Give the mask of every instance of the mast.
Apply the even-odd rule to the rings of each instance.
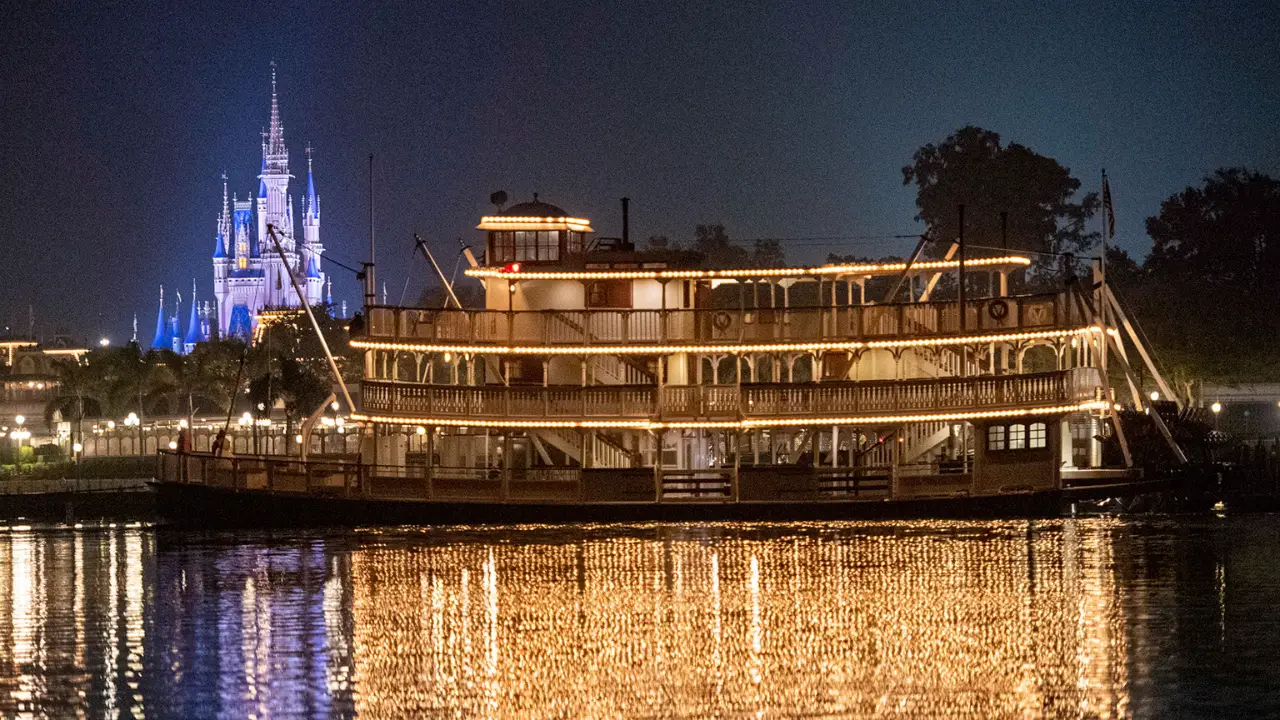
[[[374,224],[374,186],[373,179],[374,157],[371,153],[368,158],[369,164],[368,170],[369,182],[369,259],[364,268],[364,302],[367,316],[369,306],[370,307],[376,303],[375,245]]]

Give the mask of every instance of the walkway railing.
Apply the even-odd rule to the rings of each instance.
[[[974,411],[1092,400],[1102,381],[1095,368],[1076,368],[1070,370],[1031,374],[887,381],[681,386],[549,386],[543,387],[439,386],[368,380],[363,383],[363,410],[370,414],[420,416],[425,418],[528,419],[544,418],[565,419],[642,419],[824,417],[840,414],[897,414],[930,411]]]
[[[955,301],[844,306],[732,309],[499,311],[495,310],[435,310],[386,306],[370,307],[365,340],[383,342],[587,346],[607,344],[658,344],[681,343],[716,344],[866,340],[958,335],[961,331],[959,307]],[[1044,294],[1001,298],[985,298],[967,302],[965,332],[1010,332],[1072,328],[1088,322],[1063,294]]]

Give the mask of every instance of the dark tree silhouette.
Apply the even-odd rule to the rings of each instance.
[[[1090,232],[1085,223],[1100,207],[1096,192],[1075,199],[1082,183],[1055,160],[1014,142],[1004,146],[998,133],[970,126],[959,129],[940,143],[923,145],[914,155],[911,163],[903,168],[904,185],[917,185],[917,219],[927,223],[929,236],[937,241],[930,249],[932,255],[941,254],[958,235],[958,205],[965,204],[965,242],[976,249],[973,255],[991,254],[980,247],[1002,248],[1001,213],[1006,213],[1008,248],[1039,253],[1072,253],[1081,256],[1098,242],[1098,232]],[[1061,266],[1059,259],[1042,255],[1034,257],[1033,275],[1043,278],[1056,272]]]
[[[1264,175],[1238,168],[1219,170],[1204,179],[1202,187],[1189,187],[1163,201],[1159,214],[1147,219],[1147,231],[1154,245],[1141,268],[1120,251],[1108,251],[1109,281],[1128,302],[1167,367],[1179,379],[1229,382],[1280,381],[1280,274],[1280,182]]]

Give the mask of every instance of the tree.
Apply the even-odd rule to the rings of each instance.
[[[1236,168],[1219,170],[1205,178],[1202,187],[1189,187],[1162,202],[1159,214],[1147,219],[1146,227],[1154,246],[1140,268],[1119,252],[1108,250],[1108,280],[1128,304],[1174,379],[1223,382],[1280,381],[1280,330],[1275,322],[1280,313],[1280,279],[1274,269],[1280,266],[1280,182],[1265,175]]]
[[[291,357],[301,359],[317,374],[329,377],[330,373],[323,349],[305,312],[300,311],[275,319],[263,329],[260,339],[252,348],[254,374],[262,373],[268,362],[279,357]],[[326,342],[334,357],[344,380],[348,382],[358,382],[363,373],[364,352],[350,348],[350,337],[344,321],[333,317],[324,306],[315,306],[313,310]]]
[[[647,238],[642,249],[646,251],[661,251],[678,250],[682,249],[679,242],[673,243],[666,235],[654,235]]]
[[[965,205],[965,242],[982,253],[992,254],[1002,248],[1001,213],[1006,213],[1008,248],[1037,253],[1084,253],[1096,243],[1099,233],[1086,231],[1086,221],[1100,208],[1096,192],[1074,199],[1082,183],[1057,161],[1014,142],[1003,146],[998,133],[967,125],[937,144],[930,143],[917,150],[910,165],[903,167],[903,185],[917,185],[917,220],[924,221],[934,242],[930,252],[938,257],[958,235],[958,205]],[[1054,273],[1060,265],[1052,256],[1037,256],[1033,274],[1041,278]]]
[[[168,401],[167,408],[170,413],[187,415],[189,422],[199,412],[224,414],[230,407],[236,395],[236,378],[239,373],[241,357],[245,350],[244,344],[237,340],[204,342],[197,345],[190,354],[183,356],[164,350],[158,351],[158,360],[165,370],[164,382],[157,392]]]
[[[57,395],[49,401],[45,409],[46,424],[52,427],[55,415],[59,415],[75,423],[77,428],[76,441],[83,441],[83,421],[86,416],[101,414],[100,394],[102,390],[100,380],[95,371],[85,360],[76,358],[59,361],[55,366],[57,377]]]
[[[159,354],[152,352],[145,352],[135,343],[130,343],[125,346],[92,351],[85,358],[100,386],[99,393],[103,412],[110,416],[121,416],[135,411],[141,419],[154,407],[164,385],[164,370],[159,363]]]
[[[724,225],[720,223],[696,225],[693,249],[702,255],[705,263],[710,267],[723,268],[733,268],[746,266],[748,259],[748,252],[743,248],[733,243],[725,231]]]
[[[777,268],[785,266],[785,255],[779,242],[774,239],[755,239],[753,246],[751,265],[756,268]]]

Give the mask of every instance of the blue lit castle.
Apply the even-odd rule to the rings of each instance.
[[[301,307],[288,275],[292,273],[303,288],[309,306],[331,301],[331,285],[321,268],[324,249],[319,239],[320,209],[312,173],[311,150],[308,146],[307,188],[302,198],[301,234],[297,235],[293,202],[289,194],[290,171],[278,105],[275,71],[273,63],[269,130],[263,134],[263,155],[256,202],[228,194],[227,175],[222,174],[223,194],[212,258],[215,302],[199,303],[193,283],[190,314],[185,334],[180,323],[181,295],[171,314],[166,314],[162,288],[152,349],[168,349],[181,354],[189,353],[197,344],[219,336],[252,339],[262,311]],[[283,260],[267,234],[267,225],[273,226],[283,249]]]
[[[224,174],[223,203],[218,221],[216,241],[212,257],[218,334],[251,339],[259,314],[265,308],[291,308],[300,306],[287,273],[293,273],[304,289],[308,304],[314,305],[325,301],[326,277],[321,268],[323,248],[319,238],[320,210],[311,168],[311,151],[308,147],[308,174],[306,192],[302,199],[301,235],[297,235],[292,199],[289,194],[290,171],[277,99],[275,71],[273,64],[270,124],[262,145],[263,157],[257,201],[228,199],[226,179]],[[285,259],[276,251],[267,233],[267,225],[272,225],[281,241]]]

